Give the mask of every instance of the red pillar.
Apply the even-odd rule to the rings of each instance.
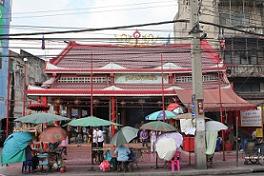
[[[55,104],[54,108],[55,114],[60,115],[60,104]],[[54,124],[55,126],[59,126],[60,122],[59,121],[55,121]]]
[[[46,96],[42,97],[41,98],[41,104],[45,106],[46,108],[48,105],[48,100]],[[49,110],[47,109],[43,112],[47,112]]]
[[[116,97],[111,97],[111,120],[112,122],[116,122]],[[111,132],[112,136],[115,134],[116,130],[115,126],[112,126],[111,128]]]

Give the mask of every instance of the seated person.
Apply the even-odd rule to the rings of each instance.
[[[118,169],[117,168],[117,161],[115,157],[114,156],[113,158],[110,150],[107,150],[104,155],[104,160],[105,160],[109,161],[111,169],[114,170]]]
[[[122,164],[122,168],[126,171],[128,171],[128,166],[129,154],[132,152],[129,150],[130,149],[122,145],[121,145],[115,149],[114,153],[117,155],[118,169],[121,170],[121,166]]]
[[[49,152],[56,152],[56,149],[57,151],[59,144],[60,146],[60,142],[57,142],[53,143],[48,143],[48,146]]]

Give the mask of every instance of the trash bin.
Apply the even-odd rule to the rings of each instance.
[[[184,137],[183,140],[183,150],[190,152],[194,152],[194,137]]]

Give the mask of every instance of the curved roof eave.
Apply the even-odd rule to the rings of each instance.
[[[93,69],[92,72],[95,73],[162,73],[160,72],[167,73],[187,73],[192,71],[192,69],[190,68],[169,69],[163,69],[163,71],[159,69],[155,68],[151,69]],[[46,68],[45,73],[83,73],[87,74],[91,73],[91,70],[89,69],[80,69],[77,68],[73,69],[47,69]],[[208,67],[203,69],[202,71],[205,72],[209,72],[224,71],[226,70],[225,66],[220,67],[214,66],[210,67]]]

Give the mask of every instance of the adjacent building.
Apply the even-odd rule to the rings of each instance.
[[[41,85],[47,79],[45,74],[43,72],[45,65],[45,61],[21,49],[19,54],[13,51],[9,51],[9,73],[6,79],[8,83],[8,88],[6,88],[8,91],[8,97],[6,101],[6,108],[8,113],[8,117],[2,120],[4,125],[7,119],[9,123],[8,131],[12,131],[14,118],[17,118],[32,112],[32,110],[27,108],[31,108],[34,110],[38,110],[37,108],[33,108],[30,106],[32,103],[37,101],[26,96],[26,90],[28,85]],[[5,125],[3,127],[2,129],[6,130],[7,126]]]
[[[219,55],[223,58],[227,68],[227,74],[228,78],[232,84],[235,91],[241,96],[251,102],[259,105],[264,103],[264,39],[259,35],[254,35],[249,33],[264,34],[264,2],[261,0],[214,0],[210,1],[199,1],[199,7],[200,21],[210,22],[222,26],[226,26],[250,32],[248,33],[243,33],[233,30],[229,30],[222,27],[218,27],[211,25],[207,25],[201,24],[200,26],[202,31],[207,34],[208,41],[218,50]],[[178,12],[175,17],[175,19],[189,19],[190,7],[189,0],[178,0]],[[188,32],[191,30],[189,23],[176,23],[174,27],[174,33],[175,37],[180,37],[189,36]],[[176,40],[175,42],[179,43],[183,41]]]
[[[4,124],[2,119],[6,118],[8,115],[7,106],[8,108],[8,103],[7,99],[8,95],[8,76],[9,56],[8,58],[9,52],[8,48],[9,44],[9,41],[1,38],[0,43],[0,130],[6,124]],[[0,16],[1,14],[0,23],[0,34],[9,34],[9,26],[11,14],[10,5],[10,1],[8,0],[1,0],[0,3]]]

